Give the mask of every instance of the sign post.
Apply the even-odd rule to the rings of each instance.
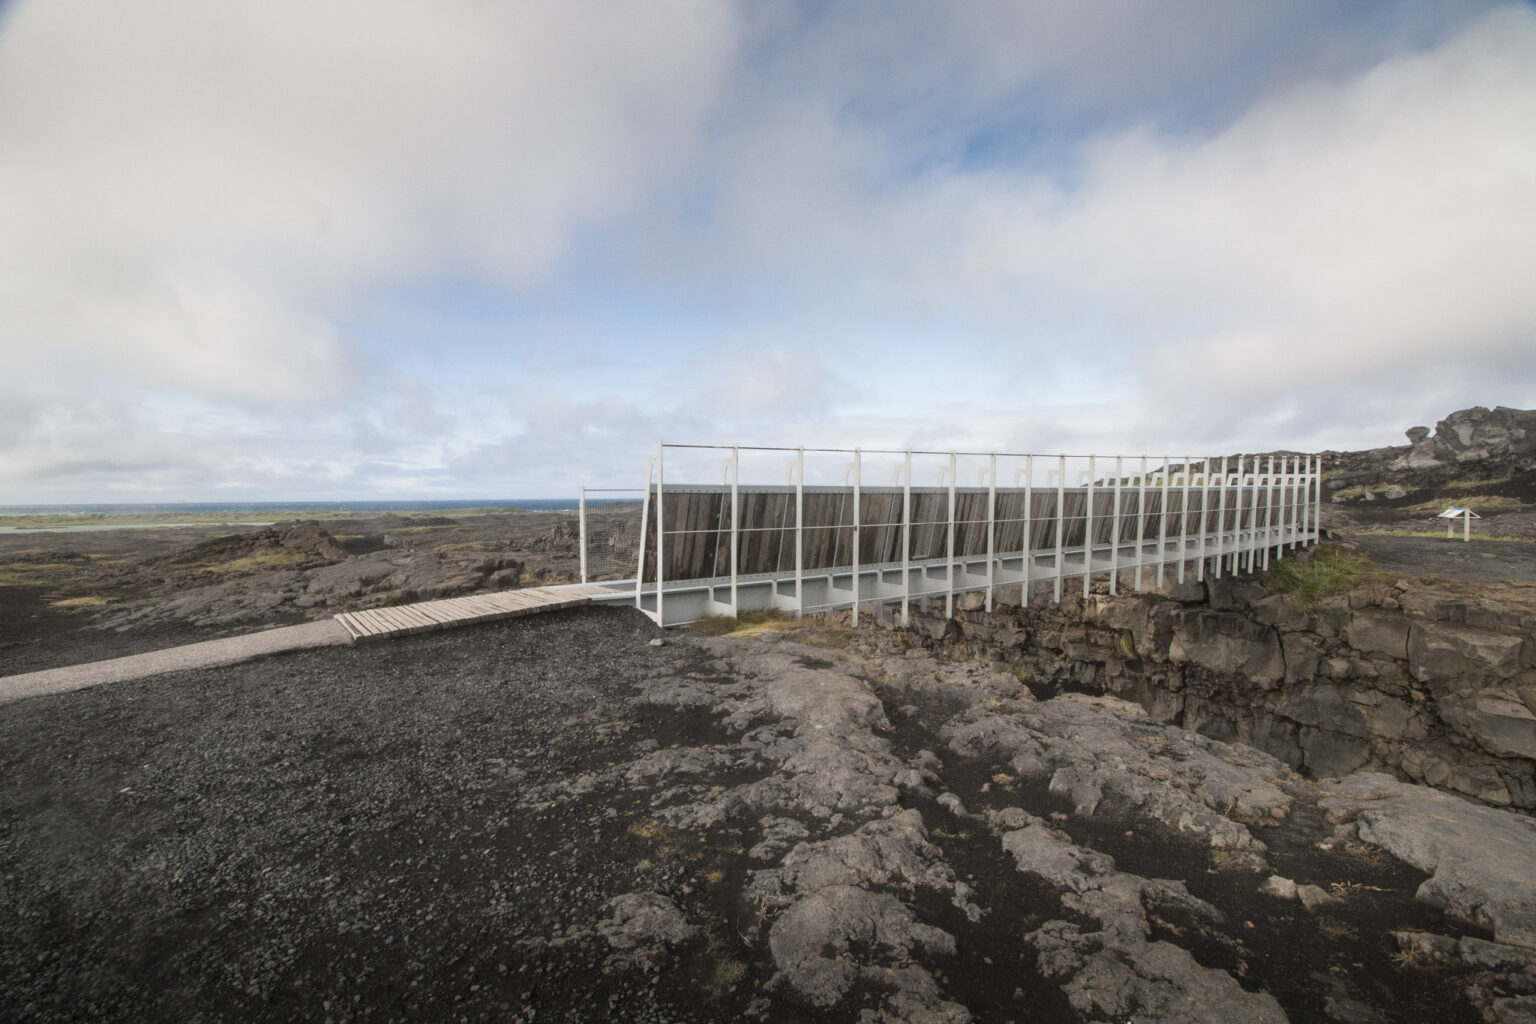
[[[1468,508],[1452,507],[1439,514],[1436,518],[1446,520],[1447,530],[1447,539],[1453,539],[1453,525],[1455,520],[1461,519],[1464,525],[1463,538],[1464,542],[1470,542],[1470,523],[1472,519],[1482,518]]]

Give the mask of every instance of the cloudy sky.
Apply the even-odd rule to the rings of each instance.
[[[1536,6],[1446,1],[868,2],[485,0],[0,0],[0,504],[91,501],[569,496],[578,483],[636,486],[657,440],[1059,452],[1314,450],[1402,443],[1402,430],[1474,404],[1536,407]]]

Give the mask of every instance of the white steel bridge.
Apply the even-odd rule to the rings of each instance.
[[[1026,601],[1037,588],[1049,588],[1058,602],[1069,584],[1087,594],[1097,578],[1112,591],[1264,569],[1287,551],[1317,541],[1321,458],[1290,453],[1189,458],[683,445],[661,444],[647,466],[636,577],[607,587],[599,600],[631,602],[665,627],[708,616],[775,608],[797,615],[850,608],[855,622],[863,610],[896,609],[905,624],[912,602],[942,601],[949,616],[958,594],[984,592],[988,610],[1001,595]],[[585,505],[583,501],[583,563],[585,567]]]

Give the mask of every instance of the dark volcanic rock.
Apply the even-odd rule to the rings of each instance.
[[[1121,700],[1073,696],[1037,701],[1012,673],[941,662],[884,631],[835,637],[831,649],[774,637],[703,639],[682,632],[651,648],[656,629],[633,610],[585,610],[356,648],[339,648],[12,703],[0,715],[0,1018],[8,1020],[454,1020],[921,1024],[1019,1020],[1086,1022],[1518,1021],[1532,994],[1521,937],[1535,879],[1492,863],[1524,852],[1516,817],[1406,785],[1384,797],[1369,778],[1320,787],[1261,754],[1158,723]],[[1437,822],[1420,844],[1406,834],[1424,811]]]
[[[331,534],[317,524],[298,522],[217,538],[196,545],[184,551],[161,560],[161,564],[172,566],[208,566],[226,564],[244,559],[271,556],[289,559],[295,566],[329,564],[347,559],[347,553]]]

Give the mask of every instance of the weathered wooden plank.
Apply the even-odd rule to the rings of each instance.
[[[470,616],[494,613],[498,608],[478,595],[471,595],[453,599],[450,606],[461,616]]]
[[[426,629],[431,629],[441,624],[420,607],[407,605],[395,609],[403,616],[412,621],[414,625]]]
[[[393,631],[395,627],[386,620],[379,616],[376,609],[369,609],[358,616],[359,621],[368,631],[370,635],[377,636],[387,635]]]
[[[530,590],[511,590],[498,592],[487,597],[487,601],[493,608],[503,611],[515,611],[536,606],[537,599]]]
[[[397,615],[392,609],[386,608],[371,609],[371,614],[379,621],[386,625],[389,633],[397,633],[405,630],[409,627],[409,623]]]
[[[436,624],[410,606],[402,605],[390,609],[395,616],[406,623],[408,629],[415,631],[433,628]]]
[[[412,613],[422,617],[430,623],[436,625],[455,621],[462,617],[462,613],[451,607],[444,607],[445,602],[435,601],[416,605],[409,608]]]

